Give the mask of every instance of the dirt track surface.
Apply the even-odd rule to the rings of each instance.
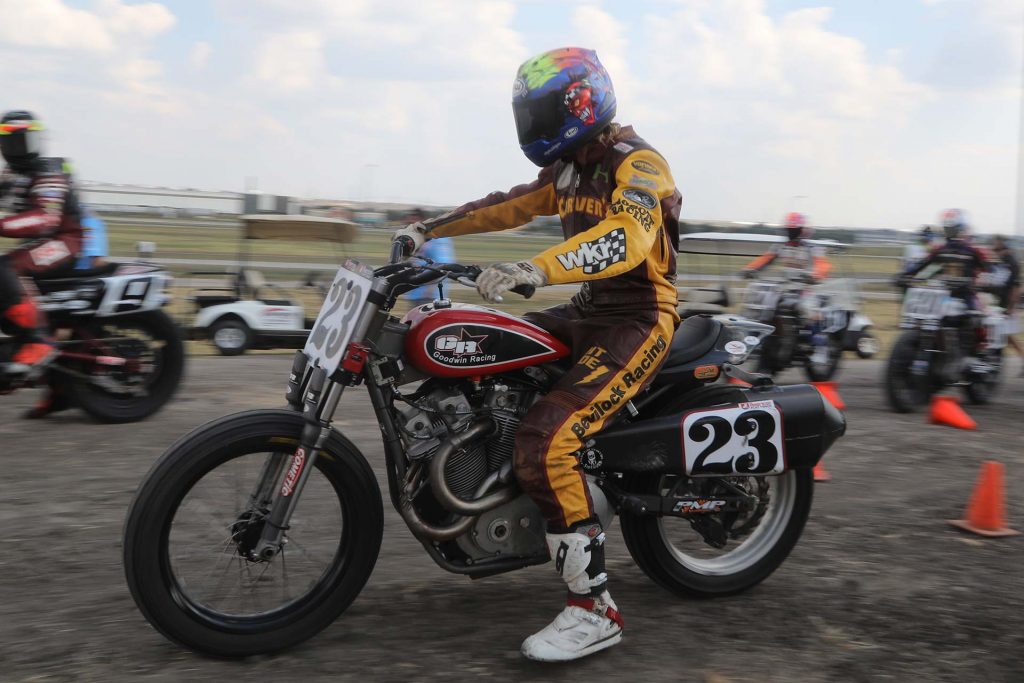
[[[743,595],[711,602],[676,599],[651,583],[632,563],[614,529],[608,547],[612,589],[628,625],[622,645],[575,665],[547,666],[524,661],[517,652],[522,638],[545,624],[560,607],[564,590],[548,565],[474,582],[436,568],[386,502],[385,539],[374,575],[351,609],[320,636],[284,654],[241,661],[212,660],[180,649],[150,628],[131,601],[121,569],[121,534],[125,510],[137,484],[163,449],[182,433],[214,417],[248,408],[279,406],[289,357],[192,358],[188,380],[176,401],[157,416],[139,425],[102,426],[73,411],[36,424],[17,417],[35,398],[31,392],[5,397],[0,407],[4,542],[0,573],[0,681],[416,680],[489,680],[742,681],[1024,681],[1024,536],[998,540],[979,539],[945,526],[944,519],[960,516],[982,460],[993,457],[1006,463],[1010,523],[1024,530],[1024,452],[1020,424],[1024,414],[1024,381],[1012,376],[995,406],[969,409],[981,425],[977,433],[925,425],[923,415],[898,416],[886,411],[877,382],[878,362],[848,362],[839,387],[848,406],[849,431],[825,459],[834,481],[819,487],[805,534],[787,562],[762,585]],[[376,468],[383,488],[382,447],[362,390],[344,398],[339,422]]]

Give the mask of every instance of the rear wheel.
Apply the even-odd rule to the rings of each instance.
[[[902,333],[893,347],[886,369],[885,383],[886,393],[890,406],[895,412],[904,413],[910,412],[920,406],[927,404],[930,396],[930,379],[927,368],[923,370],[916,367],[917,364],[927,362],[919,358],[920,335],[915,329]]]
[[[215,656],[240,657],[282,650],[310,638],[332,623],[357,597],[374,568],[383,532],[382,499],[373,471],[353,444],[335,432],[326,442],[302,491],[280,550],[269,561],[253,554],[269,511],[254,500],[266,466],[277,458],[286,465],[298,444],[304,422],[300,414],[280,409],[242,412],[200,427],[173,445],[146,476],[128,511],[124,541],[124,567],[131,594],[145,617],[162,634],[186,647]],[[284,469],[269,467],[278,474],[264,490],[276,491],[284,476]]]
[[[210,330],[210,339],[217,350],[224,356],[234,356],[243,354],[252,345],[253,335],[251,328],[242,320],[237,318],[224,318],[215,323]]]
[[[693,478],[653,473],[631,475],[624,483],[627,491],[665,497],[679,492],[707,499],[741,490],[758,501],[754,507],[743,512],[692,513],[689,518],[623,514],[620,523],[627,548],[639,567],[654,581],[671,592],[681,595],[706,598],[729,595],[744,591],[764,580],[780,566],[799,539],[811,507],[814,483],[811,469],[790,470],[779,476],[751,477]],[[708,407],[743,401],[745,395],[735,387],[718,385],[703,388],[661,409],[660,414],[671,414],[699,407]]]
[[[991,369],[983,376],[976,378],[964,387],[964,392],[972,403],[978,405],[987,405],[997,392],[1001,384],[1002,358],[1002,350],[990,352],[984,361]]]
[[[117,423],[139,421],[155,413],[173,396],[179,385],[184,371],[185,351],[179,328],[165,312],[158,310],[128,316],[97,319],[94,325],[74,332],[74,344],[66,346],[69,350],[82,351],[94,357],[108,356],[118,360],[117,365],[94,362],[73,363],[73,369],[84,376],[76,376],[70,388],[76,404],[100,422]]]

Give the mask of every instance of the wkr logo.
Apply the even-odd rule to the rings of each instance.
[[[595,240],[581,243],[576,249],[565,253],[557,255],[557,259],[564,269],[568,271],[580,268],[586,274],[591,274],[603,271],[611,265],[625,260],[626,254],[626,237],[624,228],[617,228]]]

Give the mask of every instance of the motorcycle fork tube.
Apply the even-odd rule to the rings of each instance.
[[[281,550],[285,530],[289,529],[289,522],[305,484],[314,468],[316,457],[331,434],[330,423],[345,388],[338,382],[327,382],[326,373],[322,368],[314,368],[310,373],[305,392],[303,413],[305,420],[299,445],[291,459],[280,487],[273,497],[269,515],[266,519],[261,538],[255,549],[256,556],[268,561]]]

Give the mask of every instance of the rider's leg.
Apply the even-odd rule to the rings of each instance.
[[[9,251],[0,264],[0,322],[19,342],[19,348],[15,351],[7,368],[8,374],[23,374],[53,357],[54,347],[45,337],[45,315],[35,304],[32,291],[28,291],[22,277],[72,267],[79,247],[77,238],[42,239]]]
[[[556,569],[568,586],[567,606],[550,625],[523,642],[523,654],[535,660],[554,661],[575,659],[616,644],[621,639],[622,621],[607,589],[603,546],[604,534],[595,513],[585,478],[574,455],[588,435],[594,434],[652,378],[667,356],[676,318],[670,312],[651,312],[632,319],[615,318],[602,325],[600,319],[591,318],[574,324],[592,331],[583,345],[577,345],[575,364],[557,383],[554,389],[531,407],[517,433],[514,461],[516,476],[522,488],[537,503],[547,520],[547,545]]]

